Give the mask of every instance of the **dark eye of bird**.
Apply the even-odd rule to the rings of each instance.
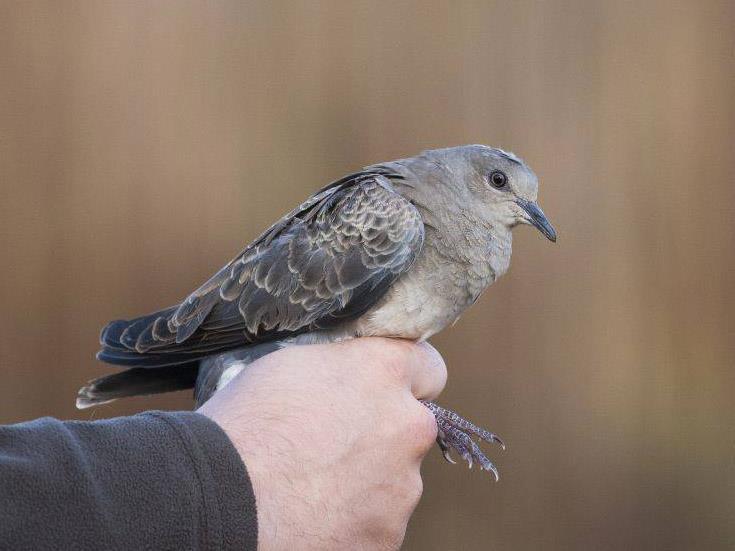
[[[491,173],[489,180],[494,187],[499,189],[505,187],[507,183],[507,176],[503,172],[499,171],[495,171]]]

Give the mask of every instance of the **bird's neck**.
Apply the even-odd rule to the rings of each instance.
[[[510,265],[512,250],[512,234],[511,229],[504,225],[490,228],[489,233],[488,256],[490,265],[494,273],[493,281],[506,273]]]

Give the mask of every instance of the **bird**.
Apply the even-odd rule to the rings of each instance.
[[[179,304],[135,319],[111,321],[101,332],[98,360],[127,369],[92,380],[77,393],[77,408],[85,408],[124,397],[193,388],[197,408],[256,359],[286,346],[333,342],[364,336],[391,337],[423,342],[457,320],[490,285],[509,270],[512,250],[512,229],[519,225],[532,225],[553,243],[558,235],[537,202],[538,177],[521,158],[503,149],[473,144],[424,151],[416,156],[371,165],[326,185],[270,227]],[[451,461],[451,449],[471,465],[475,462],[498,478],[497,469],[472,437],[506,447],[498,436],[433,402],[423,401],[437,419],[437,442],[446,460]]]

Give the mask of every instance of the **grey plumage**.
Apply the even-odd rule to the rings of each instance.
[[[361,315],[415,259],[423,242],[423,226],[419,213],[411,203],[394,191],[391,182],[383,173],[400,180],[400,175],[376,169],[355,174],[325,188],[280,220],[178,306],[136,320],[113,322],[102,332],[99,359],[112,363],[153,367],[183,363],[229,348],[332,327]]]
[[[535,202],[538,188],[536,175],[515,155],[486,146],[472,145],[424,152],[418,156],[372,166],[327,185],[277,222],[179,305],[133,320],[112,322],[102,331],[99,360],[136,369],[133,377],[107,376],[81,389],[77,405],[84,407],[114,398],[116,385],[120,396],[131,395],[131,385],[143,392],[164,392],[167,386],[156,382],[158,372],[174,389],[183,386],[172,374],[177,365],[188,385],[192,383],[191,370],[197,370],[197,403],[203,402],[255,357],[291,343],[327,342],[360,336],[385,336],[424,340],[456,320],[509,266],[512,240],[511,229],[520,222],[534,225],[553,241],[555,232]]]

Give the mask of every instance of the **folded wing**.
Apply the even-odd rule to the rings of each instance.
[[[411,203],[393,190],[389,177],[399,177],[383,172],[363,172],[349,176],[326,187],[279,221],[178,306],[134,320],[112,322],[102,333],[103,348],[98,355],[101,360],[121,365],[152,367],[190,362],[194,359],[256,342],[263,342],[329,327],[360,316],[379,300],[394,280],[411,266],[423,246],[424,229],[419,213]]]

